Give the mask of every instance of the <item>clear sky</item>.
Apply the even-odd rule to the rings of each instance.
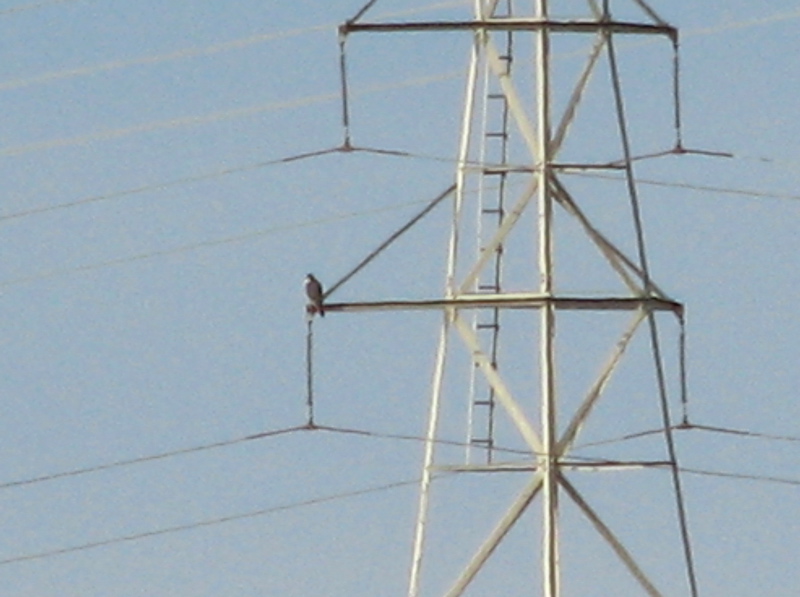
[[[317,423],[373,432],[374,436],[296,430],[261,438],[252,435],[302,426],[307,419],[303,277],[310,271],[330,286],[453,181],[470,41],[467,34],[357,35],[347,45],[353,144],[414,154],[410,157],[338,152],[285,161],[342,145],[337,26],[362,8],[360,1],[305,1],[6,0],[0,3],[0,168],[4,189],[0,212],[0,298],[3,309],[0,438],[0,594],[11,597],[405,595],[423,447],[419,441],[386,437],[424,435],[440,316],[433,312],[332,314],[315,323],[314,375]],[[695,424],[790,438],[800,437],[796,247],[800,197],[800,121],[797,117],[800,4],[789,1],[652,1],[653,7],[681,32],[681,98],[684,146],[732,156],[672,156],[635,165],[651,271],[661,289],[686,305],[689,418]],[[757,477],[745,479],[684,472],[682,480],[701,596],[794,595],[800,582],[799,442],[695,429],[675,433],[680,464],[687,469]],[[668,472],[576,473],[575,482],[667,595],[687,595]],[[444,478],[433,485],[429,556],[423,569],[424,595],[441,593],[526,481],[520,475]],[[442,205],[335,294],[343,301],[439,297],[443,288],[450,209]],[[620,40],[618,49],[634,154],[672,148],[670,45]],[[660,425],[644,333],[611,385],[582,441],[611,439]],[[564,498],[564,596],[636,595],[636,587],[577,509]],[[566,405],[587,390],[626,320],[582,316],[559,327],[559,392]],[[507,539],[470,595],[540,595],[537,505]],[[618,142],[603,133],[613,121],[603,66],[587,94],[587,107],[565,147],[577,154],[619,158]],[[508,317],[500,359],[529,364],[507,368],[511,384],[535,413],[536,341],[529,313]],[[633,248],[633,236],[608,205],[619,199],[606,179],[565,175],[565,182],[622,248]],[[441,436],[463,442],[467,351],[453,339]],[[603,294],[617,289],[580,258],[592,248],[570,243],[556,251],[565,293]],[[471,1],[378,0],[368,14],[376,18],[471,18]],[[676,324],[662,318],[671,412],[680,421]],[[530,290],[536,275],[522,232],[518,253],[508,255],[511,289]],[[572,82],[589,45],[554,46],[554,73]],[[609,458],[652,457],[651,443],[624,442],[581,454]],[[552,1],[554,14],[586,13],[585,3]],[[464,456],[462,447],[439,452],[453,462]],[[634,3],[611,0],[628,17]]]

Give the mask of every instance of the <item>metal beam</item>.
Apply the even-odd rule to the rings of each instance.
[[[558,460],[558,470],[587,471],[605,471],[638,470],[648,468],[665,468],[673,466],[672,462],[663,460],[645,461],[611,461],[583,462]],[[498,472],[528,472],[542,470],[538,462],[522,462],[503,462],[487,464],[475,464],[437,465],[432,468],[436,472],[459,473],[475,473],[486,474]]]
[[[479,341],[471,327],[456,315],[453,319],[454,325],[470,351],[472,360],[482,371],[487,381],[494,390],[498,400],[509,415],[513,423],[517,428],[533,452],[538,453],[542,452],[542,442],[534,430],[525,414],[505,384],[491,360],[480,348]]]
[[[516,90],[507,67],[503,65],[499,52],[488,35],[484,33],[481,37],[486,53],[487,64],[497,78],[511,113],[527,146],[533,161],[538,160],[538,148],[536,142],[536,132],[525,111],[524,102],[520,97]]]
[[[434,373],[431,386],[431,401],[423,461],[423,471],[420,486],[420,492],[409,583],[408,597],[417,597],[419,590],[421,569],[426,533],[432,477],[439,417],[445,367],[447,356],[449,329],[449,321],[446,315],[442,323]]]
[[[683,305],[678,301],[656,297],[570,297],[548,296],[537,293],[503,293],[499,294],[464,294],[450,298],[393,300],[340,303],[325,303],[325,313],[338,312],[344,313],[422,310],[498,308],[527,309],[539,309],[550,306],[557,310],[633,311],[640,309],[651,311],[665,311],[680,314],[683,310]]]
[[[560,476],[559,481],[564,490],[583,512],[599,533],[605,540],[650,597],[663,597],[662,595],[635,561],[631,555],[609,528],[589,505],[577,490],[564,476]]]
[[[446,597],[460,597],[478,572],[529,505],[541,488],[542,480],[540,473],[536,473],[530,483],[523,491],[478,550],[450,590],[446,593]]]
[[[558,452],[561,456],[571,447],[581,428],[591,412],[620,361],[623,355],[640,324],[646,317],[646,311],[641,311],[636,314],[623,335],[615,347],[603,370],[580,406],[576,411],[558,443]]]
[[[346,23],[340,26],[340,33],[344,35],[357,32],[395,32],[399,31],[416,32],[498,31],[528,31],[535,32],[546,30],[552,33],[589,33],[606,32],[610,34],[639,34],[664,35],[672,39],[677,39],[677,29],[672,26],[619,21],[581,20],[556,20],[536,18],[521,18],[515,17],[465,21],[428,21],[406,22],[374,22]]]
[[[520,197],[503,219],[500,226],[491,240],[482,250],[478,259],[463,280],[460,287],[462,293],[470,290],[485,266],[491,259],[497,249],[505,240],[518,221],[537,190],[538,178],[534,176]]]

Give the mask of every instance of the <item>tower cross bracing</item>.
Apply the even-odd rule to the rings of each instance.
[[[660,289],[650,272],[634,169],[635,161],[627,121],[616,41],[620,36],[664,38],[677,53],[678,33],[643,0],[567,2],[536,0],[523,8],[512,0],[475,0],[472,19],[424,21],[376,22],[367,21],[373,0],[339,30],[343,39],[354,33],[423,32],[469,34],[472,42],[452,203],[452,218],[443,296],[420,300],[388,300],[327,304],[328,312],[357,312],[387,310],[441,310],[442,322],[434,365],[418,507],[407,593],[409,597],[422,595],[434,476],[439,472],[527,474],[529,478],[482,543],[478,544],[444,594],[451,597],[465,594],[488,561],[534,503],[541,504],[540,583],[543,597],[563,595],[561,507],[565,501],[578,508],[645,595],[663,594],[623,541],[568,475],[571,471],[658,467],[671,470],[683,560],[687,570],[686,594],[696,597],[697,590],[671,425],[664,358],[656,314],[666,312],[682,320],[683,306]],[[634,340],[642,335],[649,346],[655,372],[654,393],[664,428],[665,458],[625,462],[596,462],[572,458],[573,450]],[[627,318],[602,367],[583,396],[567,410],[558,388],[570,371],[557,362],[559,321],[569,313],[627,313]],[[467,351],[471,364],[467,409],[466,460],[462,463],[440,461],[437,451],[450,348],[454,337]],[[623,191],[612,199],[625,206],[632,238],[624,245],[605,232],[564,179],[570,172],[608,170],[621,174]],[[531,398],[515,391],[502,351],[501,323],[510,313],[536,313],[538,419],[530,408]],[[600,295],[562,291],[561,270],[569,270],[569,263],[556,263],[561,220],[575,226],[616,284],[617,290]],[[591,142],[571,156],[566,150],[581,146],[571,139],[601,65],[607,78],[606,99],[616,159],[594,155]],[[566,36],[590,40],[585,61],[567,86],[553,61],[553,45]],[[522,444],[526,457],[509,464],[494,457],[506,439],[497,436],[500,419]],[[681,150],[680,116],[674,72],[674,147]],[[534,247],[529,255],[509,257],[510,243]],[[471,198],[478,197],[473,227],[464,224]],[[617,5],[624,5],[625,19],[615,19]],[[559,15],[580,6],[576,15]]]

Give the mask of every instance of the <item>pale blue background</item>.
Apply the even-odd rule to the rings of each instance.
[[[22,4],[0,3],[0,170],[3,186],[0,216],[2,335],[0,482],[11,482],[303,424],[306,410],[302,279],[308,270],[332,283],[453,179],[451,162],[336,154],[119,196],[121,192],[333,147],[341,142],[336,24],[354,14],[361,2],[82,0]],[[652,3],[682,34],[682,87],[686,146],[731,152],[735,159],[671,158],[640,168],[642,178],[756,192],[736,194],[644,185],[640,186],[653,274],[664,289],[687,305],[691,415],[699,423],[800,437],[797,297],[800,287],[796,263],[800,151],[798,102],[800,4],[789,1],[679,1]],[[12,597],[404,595],[417,491],[410,487],[105,547],[0,566],[0,594]],[[418,477],[422,448],[416,443],[319,433],[289,435],[24,487],[0,489],[0,560],[224,517]],[[320,423],[411,435],[422,434],[438,319],[434,314],[331,316],[317,326],[317,413]],[[448,158],[455,156],[468,40],[457,36],[361,37],[350,46],[354,142]],[[797,486],[684,475],[685,492],[702,596],[797,595],[800,503]],[[668,595],[685,595],[669,484],[665,472],[639,476],[590,476],[595,508],[619,520],[637,518],[625,537]],[[447,212],[441,209],[338,294],[340,299],[365,300],[441,292]],[[470,495],[470,504],[454,506],[437,492],[431,543],[440,557],[426,569],[426,590],[442,589],[514,493],[462,479],[446,482]],[[798,444],[695,432],[678,434],[678,453],[686,467],[800,479]],[[636,594],[630,581],[574,510],[565,509],[565,595]],[[499,552],[474,594],[539,594],[534,517]],[[623,80],[663,97],[664,82],[648,69],[650,56],[631,47]],[[641,117],[633,134],[645,151],[669,146],[653,133],[669,129],[667,117]],[[616,425],[612,417],[595,436],[609,437],[657,423],[657,418]],[[424,0],[377,3],[374,15],[426,6]],[[446,436],[460,437],[461,419],[445,422]],[[384,89],[424,76],[435,82]],[[46,207],[107,196],[57,211]],[[469,15],[457,7],[422,14]]]

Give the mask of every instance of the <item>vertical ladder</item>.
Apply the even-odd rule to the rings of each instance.
[[[508,102],[495,77],[490,75],[487,64],[484,76],[484,103],[480,157],[480,178],[478,208],[478,251],[483,252],[504,219],[507,190],[510,116]],[[468,423],[467,462],[472,462],[472,448],[481,450],[485,455],[486,462],[491,464],[494,450],[495,404],[495,391],[484,383],[475,364],[471,373]],[[475,333],[496,369],[499,347],[500,319],[500,309],[479,309],[476,313],[473,323]],[[488,294],[498,294],[502,292],[502,270],[503,246],[500,245],[476,282],[476,292]],[[503,35],[501,59],[505,66],[506,72],[510,73],[513,61],[513,33],[509,31],[497,35]],[[513,16],[513,0],[498,0],[491,17],[502,18]]]

